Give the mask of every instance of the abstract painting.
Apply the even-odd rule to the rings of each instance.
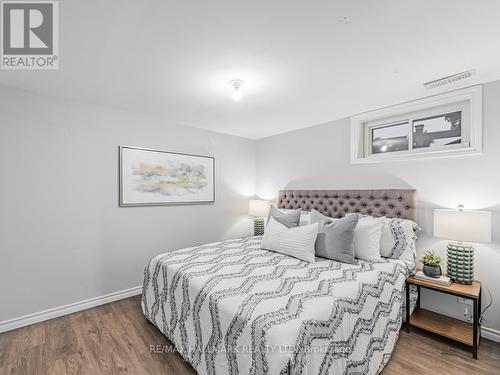
[[[178,153],[125,146],[120,146],[120,206],[136,206],[182,204],[205,203],[211,203],[215,201],[215,158],[211,157]]]

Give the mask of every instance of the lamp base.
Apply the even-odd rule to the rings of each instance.
[[[447,273],[451,280],[457,283],[471,285],[474,280],[474,249],[471,245],[459,243],[449,243],[447,247]]]
[[[262,236],[264,233],[264,219],[262,218],[254,218],[254,236]]]

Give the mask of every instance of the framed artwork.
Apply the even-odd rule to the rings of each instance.
[[[119,146],[119,169],[120,175],[119,190],[119,206],[146,206],[215,203],[215,158],[213,157],[178,153],[127,146]]]

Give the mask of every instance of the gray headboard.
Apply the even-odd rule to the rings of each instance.
[[[278,204],[278,208],[293,209],[301,208],[307,211],[315,209],[327,216],[334,218],[342,217],[347,213],[360,213],[378,217],[383,216],[391,218],[399,217],[416,221],[416,207],[417,195],[416,190],[396,189],[377,189],[375,190],[283,190],[279,192]]]

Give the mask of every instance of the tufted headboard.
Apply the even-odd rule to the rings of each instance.
[[[384,216],[391,218],[399,217],[411,220],[416,222],[416,207],[417,195],[416,190],[396,189],[378,189],[376,190],[283,190],[279,192],[278,204],[278,208],[291,209],[301,208],[307,211],[315,209],[327,216],[334,218],[338,218],[342,217],[347,213],[361,213],[377,217]]]

